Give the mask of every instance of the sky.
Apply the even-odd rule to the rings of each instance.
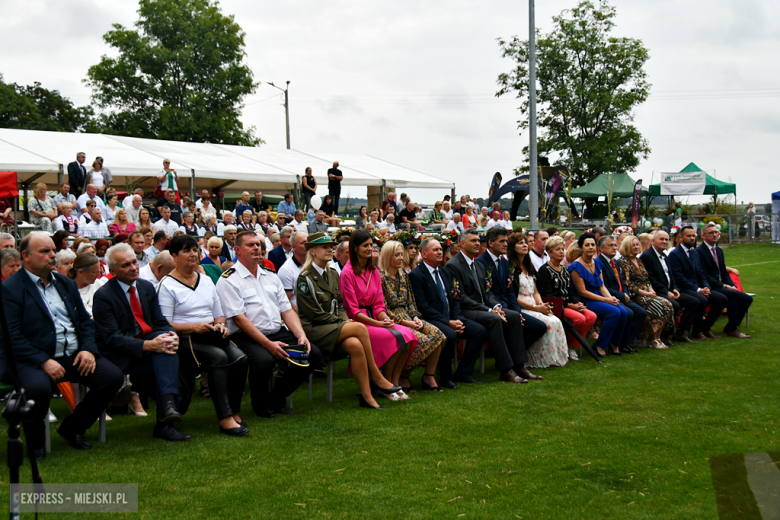
[[[367,154],[456,183],[457,193],[485,198],[493,173],[500,170],[506,180],[522,161],[522,147],[528,144],[528,134],[517,130],[519,102],[509,97],[495,98],[497,76],[514,65],[501,57],[496,38],[528,37],[528,3],[499,0],[429,0],[377,2],[290,0],[283,2],[224,0],[219,6],[246,31],[246,61],[261,86],[247,99],[242,118],[272,148],[285,148],[285,119],[280,92],[265,82],[282,85],[289,80],[291,142],[293,149],[324,154],[338,160],[338,153]],[[678,171],[692,161],[719,179],[737,183],[738,202],[768,203],[772,191],[780,190],[780,170],[777,159],[780,130],[780,31],[776,31],[780,2],[765,0],[689,0],[685,2],[612,0],[617,10],[615,35],[641,39],[651,55],[646,67],[651,90],[650,99],[636,110],[635,124],[653,151],[631,176],[649,185],[658,172]],[[0,69],[5,81],[26,84],[38,81],[72,99],[78,105],[89,104],[90,91],[82,82],[88,68],[111,51],[101,38],[115,22],[130,27],[137,19],[137,3],[102,0],[0,0],[4,31],[0,32]],[[552,16],[576,5],[573,0],[549,0],[536,6],[536,25],[544,34],[551,30]],[[442,198],[437,190],[408,190],[413,199],[426,204]],[[365,188],[344,188],[341,196],[365,197]],[[326,172],[314,172],[323,187]],[[705,197],[691,197],[689,203],[702,202]]]

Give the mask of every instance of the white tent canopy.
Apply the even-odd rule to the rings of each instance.
[[[67,174],[67,164],[73,161],[79,151],[87,154],[85,165],[89,171],[93,157],[101,156],[112,173],[115,187],[132,184],[151,189],[156,183],[155,177],[161,169],[164,157],[170,159],[180,178],[180,185],[186,192],[192,178],[197,189],[218,188],[232,191],[258,189],[282,193],[292,190],[303,175],[306,167],[312,167],[321,185],[326,184],[325,173],[337,159],[344,174],[343,184],[355,186],[385,186],[403,188],[422,188],[453,189],[453,183],[366,155],[309,153],[298,151],[135,138],[97,134],[53,132],[26,130],[0,129],[0,171],[17,171],[20,186],[34,182],[46,182],[52,190],[58,182],[59,172]]]

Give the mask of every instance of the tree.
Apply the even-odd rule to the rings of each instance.
[[[650,56],[640,40],[610,36],[617,11],[602,0],[596,8],[591,1],[583,1],[576,8],[563,11],[560,16],[553,17],[554,30],[543,36],[537,30],[537,55],[538,151],[540,155],[559,154],[561,162],[569,166],[576,188],[604,173],[618,173],[635,171],[641,159],[647,158],[650,150],[647,142],[633,125],[633,109],[648,98],[649,86],[643,66]],[[500,74],[497,81],[500,89],[495,96],[500,96],[513,92],[522,100],[521,109],[526,118],[518,122],[520,130],[528,128],[528,71],[529,53],[528,42],[515,37],[508,41],[498,38],[503,57],[514,59],[515,67],[510,73]],[[528,164],[515,170],[516,174],[528,170]],[[527,159],[529,151],[526,146],[524,152]]]
[[[232,17],[223,15],[216,2],[205,0],[140,0],[135,31],[116,24],[102,39],[119,53],[117,57],[102,56],[99,63],[89,68],[86,83],[92,88],[93,100],[104,112],[100,117],[101,129],[108,133],[147,138],[257,146],[263,141],[255,136],[253,127],[245,129],[239,119],[244,97],[257,89],[252,72],[244,62],[244,33]]]
[[[0,74],[0,127],[5,128],[71,132],[86,131],[90,128],[93,112],[90,107],[76,107],[69,99],[64,97],[57,91],[43,88],[39,82],[35,82],[32,86],[23,86],[4,83]]]

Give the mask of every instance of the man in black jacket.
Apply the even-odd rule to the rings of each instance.
[[[171,326],[162,314],[153,285],[139,278],[138,259],[129,244],[117,244],[106,251],[106,260],[113,278],[95,293],[93,308],[98,343],[101,354],[112,361],[124,372],[142,379],[154,378],[157,406],[157,421],[153,433],[154,437],[172,441],[186,441],[192,439],[171,426],[182,419],[177,403],[179,395],[179,376],[178,337]],[[186,396],[186,403],[181,408],[185,411],[190,399]]]
[[[420,252],[423,260],[409,275],[418,309],[424,319],[441,330],[446,335],[446,342],[438,362],[439,376],[439,387],[457,389],[455,382],[470,383],[484,383],[472,376],[475,363],[488,336],[485,327],[463,316],[461,310],[458,297],[454,294],[452,276],[446,269],[441,267],[443,252],[441,245],[435,238],[425,238],[420,245]],[[452,362],[459,337],[465,340],[464,353],[454,376],[452,372]]]
[[[122,373],[112,362],[100,355],[96,346],[94,325],[84,306],[75,282],[56,272],[55,247],[51,238],[42,233],[31,233],[24,238],[20,245],[24,268],[3,283],[3,300],[13,354],[19,378],[27,397],[35,402],[34,415],[31,421],[30,441],[38,459],[44,458],[44,419],[48,411],[54,383],[69,381],[86,385],[91,389],[69,417],[65,418],[57,431],[74,449],[87,450],[92,447],[85,439],[85,431],[90,428],[113,399],[123,382]]]
[[[87,173],[86,168],[82,165],[85,161],[85,152],[78,152],[77,154],[76,161],[72,162],[68,165],[68,179],[72,192],[76,199],[78,199],[80,195],[84,193],[84,189],[86,184]]]
[[[532,374],[524,365],[528,358],[523,338],[522,319],[520,314],[509,309],[502,309],[500,304],[486,288],[488,279],[483,265],[475,260],[480,248],[480,239],[475,229],[470,228],[463,231],[460,236],[461,253],[457,255],[447,262],[446,266],[456,281],[457,291],[460,297],[460,305],[464,316],[484,326],[488,332],[488,342],[494,353],[497,369],[501,372],[500,380],[515,383],[527,383],[529,379],[542,379],[542,377]]]
[[[343,179],[343,174],[339,167],[339,162],[334,160],[332,168],[328,169],[327,175],[328,179],[328,192],[333,199],[333,207],[338,215],[340,201],[341,183]]]
[[[639,256],[648,272],[653,289],[657,295],[667,299],[672,303],[675,316],[679,315],[682,309],[682,315],[673,339],[678,342],[695,343],[697,342],[689,338],[687,332],[692,326],[694,319],[698,316],[699,304],[698,300],[680,292],[677,287],[666,253],[670,236],[664,231],[658,230],[653,233],[653,245]]]
[[[727,298],[728,322],[724,328],[724,332],[729,336],[744,339],[751,337],[741,332],[738,328],[753,301],[752,297],[742,292],[733,284],[727,269],[723,252],[718,246],[718,241],[720,237],[720,232],[714,223],[708,223],[702,232],[704,241],[697,249],[702,268],[708,283],[712,291],[720,293]]]
[[[617,251],[617,242],[615,236],[607,235],[600,238],[598,242],[600,253],[598,260],[601,264],[604,283],[611,295],[619,300],[621,305],[626,309],[628,316],[624,334],[619,347],[621,353],[639,353],[629,345],[634,341],[642,326],[647,316],[647,311],[631,300],[627,288],[624,274],[618,262],[614,261]]]

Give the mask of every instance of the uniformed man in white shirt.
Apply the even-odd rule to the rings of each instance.
[[[217,290],[229,328],[231,340],[247,355],[252,409],[261,417],[273,418],[276,414],[293,415],[284,406],[284,400],[307,379],[314,367],[319,366],[322,356],[320,350],[307,339],[300,322],[288,299],[281,282],[276,274],[261,264],[261,237],[253,232],[245,231],[238,234],[235,244],[237,262],[221,276],[217,284]],[[300,358],[292,358],[286,347],[298,345],[308,352],[308,363],[301,362]],[[275,381],[273,390],[269,392],[269,383],[276,361],[284,366],[284,375]],[[283,320],[289,330],[282,328]]]

